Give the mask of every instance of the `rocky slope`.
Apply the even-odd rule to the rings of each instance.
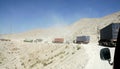
[[[103,48],[96,43],[94,42],[97,42],[99,38],[99,30],[108,25],[111,23],[120,23],[120,12],[118,12],[101,18],[88,18],[82,19],[74,23],[69,26],[56,28],[44,29],[39,29],[26,32],[17,34],[4,35],[0,35],[0,38],[7,38],[12,40],[12,41],[0,41],[0,69],[112,69],[112,66],[109,65],[108,62],[102,61],[100,60],[99,53],[100,49]],[[91,43],[84,45],[86,44],[79,44],[67,43],[69,44],[63,43],[64,44],[48,43],[49,42],[47,41],[51,42],[53,38],[58,37],[64,37],[65,39],[66,40],[73,41],[73,38],[74,40],[76,36],[80,36],[78,35],[87,35],[91,36]],[[41,38],[45,40],[46,41],[48,42],[43,43],[36,43],[34,42],[32,43],[20,41],[18,40],[27,39],[35,39],[37,38]],[[114,50],[111,52],[114,53]],[[113,58],[113,54],[112,54],[112,58]],[[14,39],[14,42],[13,40]]]
[[[120,23],[120,12],[116,12],[118,13],[114,13],[110,15],[100,18],[87,18],[81,19],[74,23],[69,26],[64,27],[60,28],[61,27],[57,28],[43,29],[39,29],[26,32],[17,34],[3,35],[0,36],[1,38],[5,37],[6,38],[23,39],[28,38],[42,38],[46,40],[51,41],[53,38],[58,37],[62,37],[66,39],[66,40],[73,41],[71,40],[75,39],[76,36],[81,35],[86,35],[90,36],[91,40],[91,42],[94,42],[99,40],[99,30],[108,25],[112,23]]]

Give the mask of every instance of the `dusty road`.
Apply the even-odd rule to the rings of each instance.
[[[85,49],[89,56],[89,60],[87,65],[86,65],[85,69],[112,69],[112,67],[113,66],[109,65],[108,61],[104,61],[100,59],[100,49],[104,48],[106,47],[98,46],[97,44],[93,43],[94,44],[83,45]],[[111,54],[111,58],[113,62],[113,57],[115,48],[110,48]]]

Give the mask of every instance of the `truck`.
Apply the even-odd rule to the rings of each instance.
[[[75,38],[77,39],[72,42],[74,43],[81,44],[81,43],[85,44],[89,43],[90,39],[90,36],[78,36]]]
[[[102,48],[100,51],[100,56],[101,60],[103,60],[104,62],[104,60],[108,61],[109,64],[113,66],[113,69],[120,69],[120,28],[118,34],[117,38],[117,42],[115,48],[114,57],[112,63],[111,60],[111,52],[109,48],[108,47],[106,48]]]
[[[109,25],[105,27],[100,30],[100,40],[98,41],[99,45],[105,46],[109,46],[112,47],[116,46],[117,38],[118,32],[120,27],[120,23],[113,23],[109,24]]]
[[[64,38],[56,38],[51,42],[56,43],[64,43]]]
[[[0,39],[0,41],[12,41],[9,39]]]

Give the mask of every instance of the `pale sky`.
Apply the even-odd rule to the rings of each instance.
[[[24,32],[30,30],[41,28],[48,28],[54,26],[64,26],[69,25],[81,19],[82,18],[97,18],[105,16],[116,12],[120,11],[120,0],[0,0],[0,34],[4,34],[15,33]]]

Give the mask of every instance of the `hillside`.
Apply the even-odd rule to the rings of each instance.
[[[108,64],[110,63],[101,60],[100,57],[100,50],[106,47],[100,46],[99,46],[97,42],[99,39],[99,30],[103,28],[111,23],[120,23],[120,12],[118,12],[101,18],[87,18],[81,19],[74,23],[68,26],[64,27],[58,27],[47,29],[40,29],[29,31],[27,32],[14,34],[0,35],[0,38],[4,38],[11,39],[11,41],[0,41],[0,68],[3,69],[112,69],[113,67]],[[80,36],[78,35],[86,35],[90,36],[91,41],[87,44],[76,44],[72,43],[76,36]],[[51,43],[52,41],[55,37],[62,37],[66,39],[64,40],[71,42],[69,43]],[[26,42],[22,40],[26,39],[38,39],[40,38],[44,40],[41,42]],[[111,54],[111,59],[113,62],[114,52],[114,48],[110,48]]]
[[[53,38],[58,37],[62,37],[66,39],[66,40],[73,41],[71,40],[75,39],[76,36],[81,35],[86,35],[90,36],[91,40],[91,42],[95,42],[95,41],[99,40],[99,30],[104,27],[110,24],[111,23],[120,23],[120,12],[116,12],[118,13],[114,13],[110,15],[104,16],[106,17],[98,18],[87,18],[81,19],[74,23],[69,26],[64,27],[60,28],[62,27],[57,28],[55,27],[56,28],[43,29],[39,29],[26,32],[17,34],[1,35],[1,38],[9,38],[16,39],[20,39],[31,38],[29,39],[33,38],[31,39],[36,38],[42,38],[46,40],[51,41]]]

